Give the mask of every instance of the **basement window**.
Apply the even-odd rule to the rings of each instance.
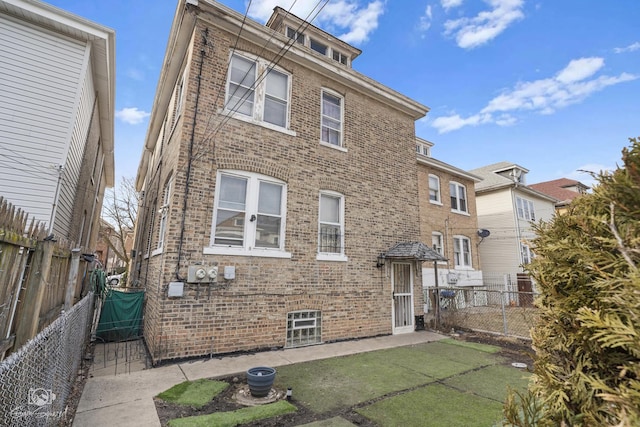
[[[287,324],[287,336],[286,347],[299,347],[321,343],[321,311],[296,311],[288,313]]]

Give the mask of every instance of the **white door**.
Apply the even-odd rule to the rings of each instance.
[[[410,332],[414,332],[413,287],[413,275],[410,263],[392,263],[392,273],[393,309],[393,334]]]

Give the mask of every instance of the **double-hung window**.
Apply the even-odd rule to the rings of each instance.
[[[164,244],[164,239],[166,232],[167,220],[169,212],[170,203],[172,187],[172,178],[169,178],[164,188],[163,201],[162,205],[159,210],[160,218],[159,231],[157,248],[154,254],[162,251]]]
[[[215,208],[211,247],[215,249],[206,253],[227,253],[214,248],[227,248],[229,253],[238,254],[258,254],[254,251],[269,252],[284,251],[284,235],[286,200],[286,184],[279,180],[259,174],[237,171],[220,171],[217,178]],[[280,256],[276,254],[267,254],[263,256]]]
[[[431,203],[441,204],[440,180],[438,176],[430,174],[429,177],[429,199]]]
[[[531,221],[535,221],[536,219],[535,217],[534,204],[532,201],[518,197],[516,197],[517,213],[519,219]]]
[[[229,70],[227,94],[225,109],[234,114],[239,114],[238,118],[244,116],[253,121],[271,124],[281,128],[288,128],[288,119],[290,91],[290,75],[275,69],[266,61],[262,59],[251,59],[234,53],[231,59]]]
[[[454,236],[454,263],[455,267],[471,267],[471,262],[470,239],[464,236]]]
[[[451,210],[455,212],[464,213],[468,213],[467,199],[466,190],[465,186],[456,182],[450,182],[450,190]]]
[[[319,217],[318,256],[319,259],[335,260],[344,260],[344,197],[338,193],[330,192],[321,192],[319,204]]]
[[[341,147],[342,143],[343,103],[344,105],[343,98],[331,92],[323,90],[322,92],[321,119],[321,140],[322,142]]]
[[[529,246],[525,244],[521,243],[522,260],[522,264],[529,264],[533,258],[533,254]]]
[[[434,251],[436,251],[439,255],[443,255],[443,238],[442,233],[438,232],[432,232],[432,247]]]

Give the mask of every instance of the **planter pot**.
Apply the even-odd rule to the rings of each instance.
[[[271,389],[275,378],[276,370],[270,367],[256,367],[248,369],[247,373],[247,381],[252,397],[266,397]]]

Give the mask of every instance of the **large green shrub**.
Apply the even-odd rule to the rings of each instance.
[[[538,236],[534,242],[536,257],[529,267],[529,272],[535,280],[541,295],[536,301],[540,311],[540,320],[531,333],[536,354],[533,377],[527,396],[510,396],[505,405],[505,416],[509,423],[520,426],[640,426],[640,274],[638,270],[640,266],[640,138],[631,138],[631,147],[623,149],[623,165],[611,173],[602,173],[597,176],[598,183],[590,194],[575,199],[568,214],[556,216],[551,222],[537,225]]]

